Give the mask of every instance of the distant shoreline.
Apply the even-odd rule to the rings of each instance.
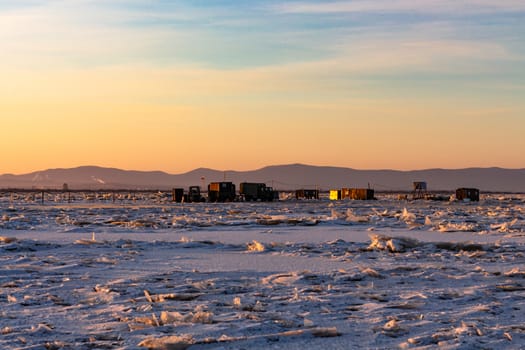
[[[276,190],[283,191],[314,188],[323,191],[340,188],[373,188],[377,193],[412,192],[414,182],[426,182],[428,192],[449,192],[459,188],[476,188],[485,193],[525,193],[525,169],[481,168],[447,169],[434,169],[410,171],[386,170],[358,170],[350,168],[292,164],[265,167],[257,170],[247,171],[222,171],[204,168],[200,168],[181,174],[170,174],[158,171],[136,171],[88,166],[66,169],[52,169],[21,175],[0,175],[0,189],[34,189],[61,190],[65,184],[71,189],[80,190],[126,190],[143,190],[152,191],[199,186],[204,190],[209,183],[223,181],[232,182],[237,186],[242,182],[264,183]]]

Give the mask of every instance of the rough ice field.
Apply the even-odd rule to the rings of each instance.
[[[278,349],[324,348],[409,349],[520,349],[525,342],[525,196],[495,195],[474,203],[417,201],[409,202],[385,198],[369,202],[292,201],[273,203],[173,204],[159,198],[145,196],[133,201],[77,201],[69,204],[59,197],[42,205],[22,198],[0,197],[0,349],[245,349],[251,348]]]

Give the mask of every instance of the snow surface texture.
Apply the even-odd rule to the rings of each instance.
[[[279,348],[382,349],[400,348],[413,349],[520,349],[525,343],[525,196],[501,196],[487,197],[478,203],[381,200],[370,202],[289,201],[276,203],[172,204],[157,198],[142,197],[118,202],[78,200],[69,204],[58,198],[42,206],[28,198],[0,197],[0,349],[218,349]]]

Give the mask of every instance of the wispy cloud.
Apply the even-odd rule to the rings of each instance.
[[[257,84],[271,88],[271,80],[279,77],[319,86],[325,82],[349,85],[343,81],[378,75],[461,74],[470,73],[487,74],[507,63],[510,71],[523,65],[520,50],[509,37],[518,35],[513,30],[478,27],[476,22],[451,21],[443,17],[408,22],[396,17],[384,19],[383,15],[362,19],[357,26],[353,21],[332,22],[329,18],[287,21],[296,13],[321,13],[417,11],[456,11],[464,7],[478,7],[477,11],[507,11],[525,8],[525,2],[508,0],[496,2],[484,0],[469,0],[458,2],[450,0],[415,1],[411,0],[385,1],[284,2],[272,8],[282,15],[268,14],[268,18],[256,18],[266,7],[254,0],[240,10],[234,10],[233,3],[224,2],[198,6],[184,1],[166,3],[161,1],[47,0],[49,1],[26,1],[21,8],[0,9],[0,52],[5,67],[11,68],[23,66],[39,69],[111,67],[152,66],[160,69],[217,72],[224,71],[226,75],[213,73],[214,79],[233,77],[248,85]],[[259,77],[269,75],[269,81]]]
[[[260,17],[250,11],[245,14],[233,5],[202,4],[194,6],[191,1],[176,1],[172,2],[139,0],[127,1],[48,0],[44,1],[30,1],[7,7],[0,6],[0,53],[4,64],[20,64],[24,63],[48,66],[57,65],[76,65],[80,66],[126,64],[131,62],[164,65],[192,64],[231,68],[242,66],[253,66],[267,63],[272,64],[293,55],[293,45],[280,45],[262,29],[267,27],[267,23],[261,24]]]
[[[138,7],[143,1],[115,1],[109,2],[80,0],[56,1],[36,1],[7,8],[0,7],[0,54],[3,58],[4,65],[26,66],[36,70],[42,67],[48,69],[66,66],[86,67],[97,66],[112,66],[120,64],[154,62],[159,50],[169,45],[175,46],[179,43],[188,41],[188,31],[176,30],[145,23],[153,23],[163,16],[160,10],[145,10]],[[182,21],[190,16],[181,12],[175,11],[167,14],[171,21]]]
[[[499,1],[485,0],[465,0],[461,1],[453,0],[360,0],[356,1],[342,1],[314,2],[293,2],[274,5],[273,8],[280,13],[311,14],[331,14],[354,13],[380,12],[385,13],[397,12],[420,13],[445,13],[449,14],[484,13],[525,11],[525,2],[518,0],[503,0]]]

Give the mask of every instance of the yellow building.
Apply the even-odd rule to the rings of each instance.
[[[330,190],[329,200],[340,200],[341,198],[341,191],[339,190]]]

